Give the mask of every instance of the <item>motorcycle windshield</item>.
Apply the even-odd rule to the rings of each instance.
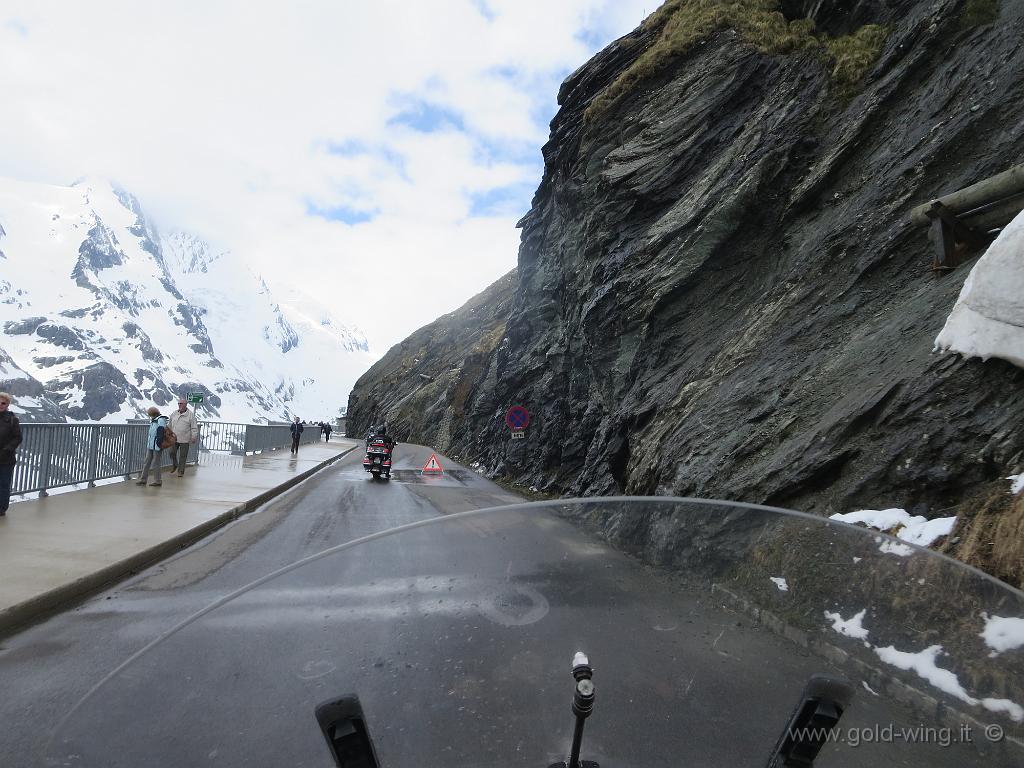
[[[196,615],[125,662],[78,704],[55,730],[41,763],[50,766],[329,766],[335,764],[315,715],[317,704],[356,693],[381,767],[416,766],[548,765],[567,759],[574,727],[572,665],[577,650],[589,656],[597,697],[585,726],[580,757],[606,766],[765,766],[811,675],[825,672],[849,680],[856,692],[814,764],[822,766],[1021,766],[1024,757],[1024,595],[970,568],[888,536],[806,515],[737,504],[683,500],[620,498],[532,504],[439,517],[340,546],[266,577]]]

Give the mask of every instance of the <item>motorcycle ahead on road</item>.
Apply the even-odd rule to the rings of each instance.
[[[131,657],[97,686],[57,725],[39,765],[52,766],[482,766],[846,766],[1007,767],[1024,765],[1024,594],[958,562],[882,534],[809,515],[741,504],[662,498],[612,498],[522,505],[436,517],[365,537],[300,561],[222,598]]]
[[[398,444],[380,436],[370,438],[367,445],[366,455],[363,461],[364,469],[372,475],[374,479],[378,479],[383,475],[386,479],[390,479],[393,449]]]

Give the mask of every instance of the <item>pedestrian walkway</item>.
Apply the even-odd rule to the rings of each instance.
[[[165,471],[162,487],[138,486],[131,480],[12,504],[7,516],[0,519],[0,635],[72,600],[79,598],[180,549],[243,513],[248,512],[350,451],[359,442],[336,437],[330,441],[304,445],[295,457],[286,448],[245,457],[201,452],[198,466],[190,465],[181,479]]]

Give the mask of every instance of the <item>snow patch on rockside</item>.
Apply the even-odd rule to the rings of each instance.
[[[1024,368],[1024,243],[1024,211],[1007,226],[973,267],[945,324],[935,341],[935,349],[942,351],[953,351],[968,357],[979,357],[985,360],[995,356]]]
[[[922,516],[912,516],[900,507],[881,510],[860,510],[855,512],[834,514],[830,516],[831,519],[852,524],[860,524],[884,532],[896,531],[895,535],[900,540],[923,547],[929,547],[939,539],[952,533],[956,523],[956,516],[946,517],[929,520]],[[882,552],[908,557],[913,551],[910,547],[889,541],[882,541],[879,546]]]

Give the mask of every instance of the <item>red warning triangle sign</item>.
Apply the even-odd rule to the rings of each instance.
[[[432,453],[429,459],[424,466],[421,473],[443,473],[443,469],[435,454]]]

